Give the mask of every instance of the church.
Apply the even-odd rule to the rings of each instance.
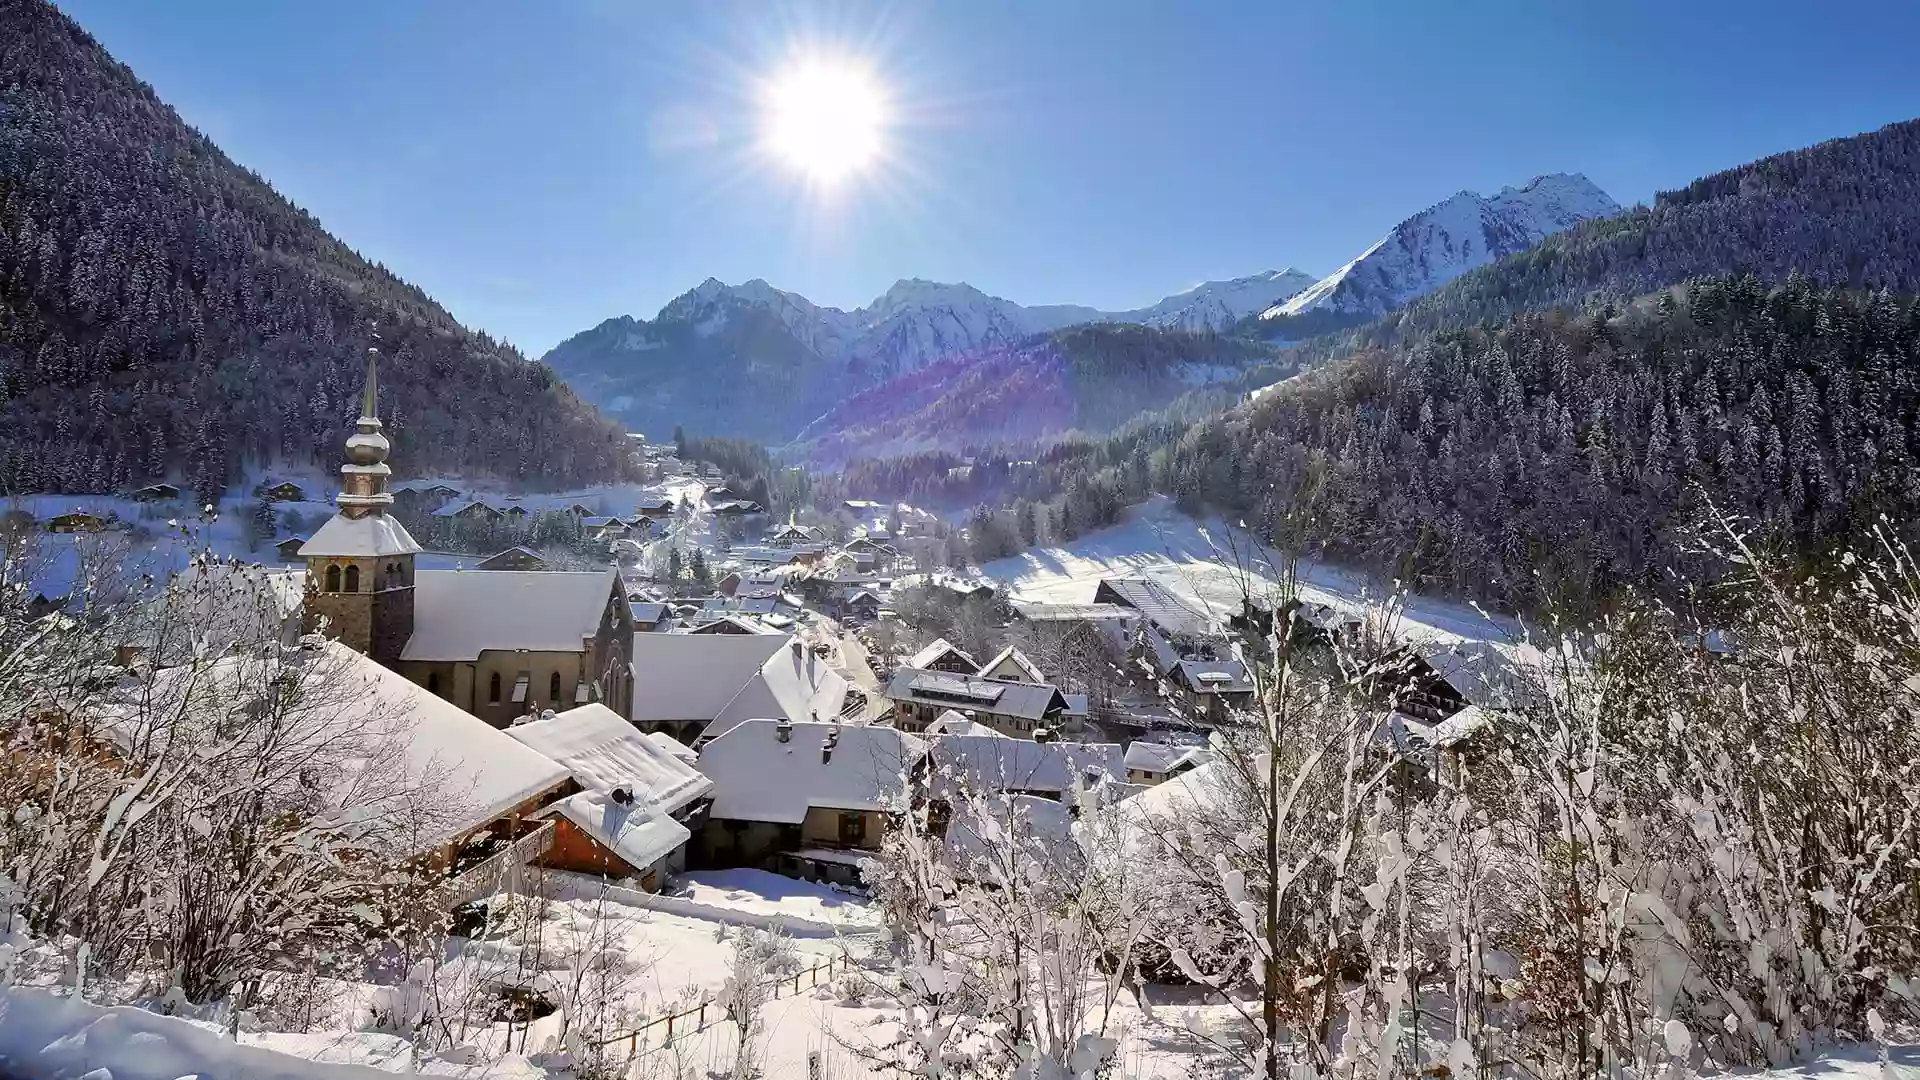
[[[597,702],[628,719],[632,711],[631,616],[616,571],[422,570],[415,565],[422,548],[390,511],[395,500],[389,489],[389,444],[377,415],[376,357],[370,355],[357,428],[347,441],[337,513],[301,546],[298,555],[307,563],[304,628],[319,630],[498,728],[525,714]]]

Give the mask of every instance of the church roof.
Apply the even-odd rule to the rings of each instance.
[[[299,555],[303,558],[326,557],[381,557],[419,553],[422,549],[400,522],[384,514],[376,513],[357,518],[336,514],[329,520],[300,548]]]
[[[409,661],[471,661],[485,651],[579,652],[584,640],[594,636],[618,583],[617,573],[612,569],[591,572],[436,570],[417,571],[414,592],[414,630],[400,658]]]

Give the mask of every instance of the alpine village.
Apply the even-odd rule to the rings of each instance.
[[[1580,172],[1401,205],[1404,220],[1320,221],[1301,249],[1330,265],[1207,282],[1140,309],[1018,304],[965,285],[904,278],[863,308],[828,307],[764,281],[707,279],[647,317],[606,316],[532,360],[350,246],[213,144],[88,31],[153,64],[162,86],[223,87],[215,41],[332,17],[293,6],[220,15],[102,1],[0,0],[0,1080],[359,1079],[400,1072],[497,1079],[1656,1080],[1920,1077],[1920,161],[1920,119],[1850,127],[1697,177],[1657,171],[1625,207]],[[914,144],[905,72],[815,58],[760,82],[771,165],[823,202],[879,197]],[[705,27],[712,11],[478,6],[461,49],[519,49],[502,28],[606,20]],[[301,122],[256,132],[290,89],[223,113],[197,88],[194,113],[295,175]],[[733,136],[677,113],[659,169]],[[496,326],[452,255],[434,257],[468,315]],[[461,191],[379,251],[415,251]],[[1437,163],[1379,190],[1446,192]],[[1627,168],[1597,151],[1575,163],[1627,188]],[[846,288],[827,255],[795,282]],[[1005,14],[938,9],[954,33]],[[581,40],[581,79],[610,44]]]

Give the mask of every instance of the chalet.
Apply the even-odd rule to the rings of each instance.
[[[849,688],[845,678],[789,634],[755,632],[748,634],[641,634],[633,636],[633,680],[637,689],[631,720],[642,731],[663,732],[689,745],[750,718],[784,718],[797,721],[838,719],[849,707]]]
[[[791,547],[795,545],[824,541],[826,537],[823,531],[817,527],[797,525],[791,517],[787,524],[767,534],[766,541],[772,545]]]
[[[536,552],[523,546],[516,546],[504,550],[488,557],[475,565],[473,569],[487,571],[507,570],[542,571],[549,569],[547,562]]]
[[[938,638],[917,652],[905,662],[906,667],[964,675],[973,675],[979,672],[980,666],[971,656],[943,638]]]
[[[883,605],[881,598],[874,592],[868,589],[859,587],[851,587],[841,591],[835,598],[834,606],[836,615],[841,618],[868,620],[876,618]]]
[[[882,693],[893,704],[895,724],[904,730],[921,731],[947,710],[959,710],[969,718],[1015,738],[1033,739],[1036,732],[1057,732],[1067,728],[1066,703],[1060,690],[1053,686],[903,667],[895,670]]]
[[[672,615],[667,605],[663,602],[637,601],[630,594],[629,601],[635,632],[646,633],[664,632],[672,625]]]
[[[757,502],[750,500],[727,500],[709,504],[710,513],[720,517],[745,517],[764,513],[764,508]]]
[[[596,510],[583,503],[575,502],[565,507],[565,512],[579,518],[591,517],[596,515]]]
[[[794,876],[851,884],[860,882],[859,864],[879,850],[888,814],[901,804],[924,766],[926,747],[922,740],[892,728],[844,725],[812,721],[752,719],[739,723],[704,746],[697,767],[714,782],[714,799],[708,821],[696,840],[696,862],[707,867],[755,866]]]
[[[1209,660],[1187,659],[1176,662],[1166,680],[1198,713],[1215,723],[1225,720],[1230,709],[1246,707],[1253,700],[1254,688],[1244,664],[1237,660]]]
[[[397,483],[391,489],[396,498],[397,505],[412,513],[426,512],[430,513],[463,496],[459,489],[446,484],[429,481],[417,480]]]
[[[110,527],[112,521],[105,516],[86,511],[74,511],[56,515],[47,520],[47,531],[55,533],[77,533],[102,531]]]
[[[137,489],[130,493],[131,497],[137,501],[146,502],[171,501],[181,498],[182,492],[178,486],[168,483],[155,483]]]
[[[510,502],[504,505],[495,507],[505,516],[518,520],[526,520],[530,515],[530,510],[525,506],[516,502]]]
[[[715,485],[705,489],[702,498],[710,506],[725,501],[734,500],[740,498],[732,489],[725,485]]]
[[[533,815],[560,795],[570,779],[567,769],[358,652],[334,641],[314,648],[306,668],[309,677],[353,690],[330,700],[343,742],[332,749],[342,757],[360,743],[402,782],[382,781],[382,789],[415,791],[429,787],[444,793],[425,833],[413,831],[419,820],[405,814],[396,835],[381,835],[382,806],[351,807],[376,830],[370,841],[390,855],[431,855],[451,874],[451,898],[456,902],[491,890],[497,879],[467,880],[467,872],[496,873],[502,856],[520,865],[541,855],[553,832]],[[115,709],[135,724],[158,708],[170,714],[195,707],[231,715],[257,694],[255,659],[237,655],[208,664],[162,669],[136,700],[108,708],[105,728],[116,730]],[[346,800],[362,792],[323,790],[322,794]]]
[[[506,734],[565,768],[572,779],[564,796],[538,814],[555,822],[553,843],[537,860],[538,866],[631,879],[644,891],[656,892],[671,874],[685,869],[687,843],[705,823],[714,784],[683,755],[643,733],[602,705],[592,704],[510,727]]]
[[[1042,683],[1047,681],[1037,665],[1015,646],[1010,645],[982,666],[975,673],[984,678]]]
[[[475,499],[466,499],[448,503],[431,512],[431,516],[438,518],[455,519],[472,522],[498,522],[504,517],[501,511],[481,500]]]
[[[1136,740],[1127,747],[1124,759],[1127,782],[1135,784],[1156,784],[1213,760],[1214,754],[1209,747]]]
[[[306,493],[302,487],[296,483],[289,481],[282,481],[263,486],[260,490],[260,497],[269,501],[305,501],[307,497]]]
[[[1176,595],[1156,581],[1145,578],[1106,578],[1097,583],[1093,604],[1111,604],[1127,607],[1139,612],[1144,620],[1170,638],[1193,640],[1212,636],[1215,628],[1207,615]]]
[[[275,549],[278,557],[283,561],[293,561],[298,560],[300,551],[306,542],[305,538],[295,536],[276,542]]]

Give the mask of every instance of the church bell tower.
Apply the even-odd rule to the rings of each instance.
[[[346,441],[347,463],[341,467],[342,489],[335,499],[340,510],[300,548],[300,555],[307,563],[306,624],[390,667],[396,663],[414,631],[415,556],[421,549],[400,522],[388,515],[394,499],[388,488],[390,470],[386,462],[391,447],[377,415],[377,348],[369,348],[361,412],[354,432]]]

